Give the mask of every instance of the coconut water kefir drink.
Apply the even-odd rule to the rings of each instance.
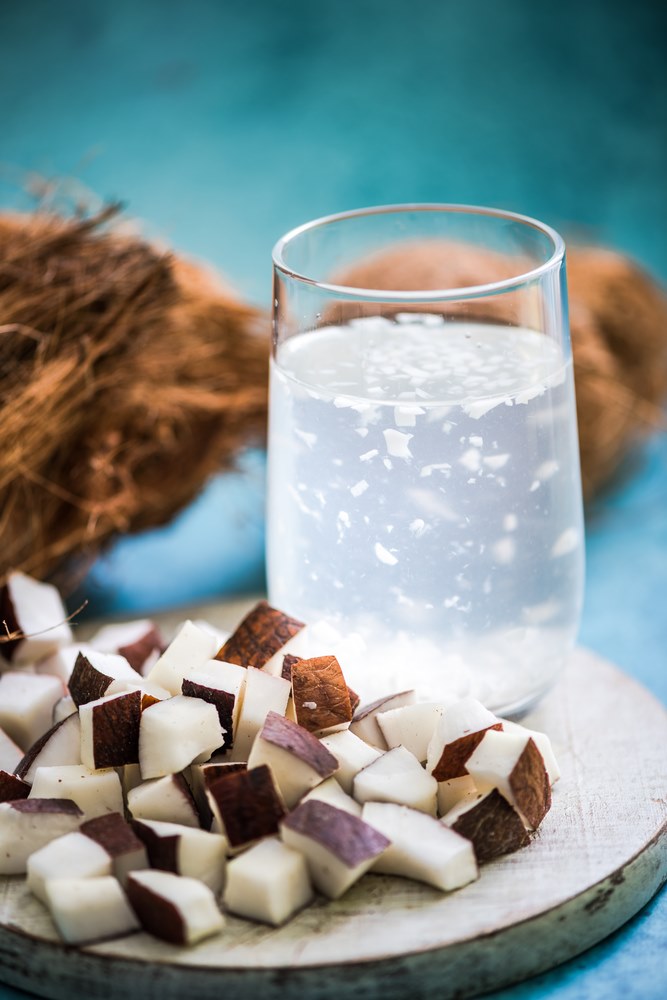
[[[546,688],[573,645],[579,620],[582,591],[583,533],[571,360],[553,338],[527,329],[447,321],[437,314],[404,313],[391,317],[369,317],[292,336],[280,345],[271,370],[268,573],[271,602],[311,624],[312,653],[337,652],[349,683],[368,697],[416,686],[422,698],[470,692],[500,712],[521,709]]]

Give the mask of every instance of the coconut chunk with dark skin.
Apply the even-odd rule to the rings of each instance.
[[[284,843],[305,856],[313,883],[320,892],[332,899],[339,898],[369,869],[391,842],[384,835],[354,815],[322,801],[310,800],[300,805],[286,817],[281,826],[281,837]]]
[[[8,671],[0,676],[0,725],[13,741],[25,751],[43,735],[52,726],[52,716],[54,705],[63,695],[64,689],[62,683],[58,678],[48,675],[41,675],[19,671]]]
[[[266,763],[271,769],[275,781],[288,809],[293,807],[308,790],[338,771],[338,761],[324,745],[309,732],[283,716],[270,711],[253,745],[248,761],[249,769]]]
[[[215,706],[198,698],[177,695],[148,707],[142,712],[139,736],[139,761],[142,777],[146,779],[165,776],[170,773],[178,773],[191,764],[206,761],[222,743],[224,738]]]
[[[16,766],[15,773],[29,783],[33,782],[37,768],[43,766],[73,765],[81,763],[81,733],[79,715],[75,712],[53,726],[33,744]]]
[[[127,796],[128,810],[133,818],[144,818],[179,823],[194,827],[200,827],[200,817],[193,795],[183,775],[179,773],[143,782],[128,791]]]
[[[114,654],[90,651],[86,654],[79,652],[69,682],[69,693],[77,707],[123,689],[126,684],[137,683],[139,677],[124,657]]]
[[[348,690],[339,662],[335,656],[329,655],[298,660],[292,667],[292,695],[297,723],[314,734],[323,735],[348,727],[352,719],[352,712]]]
[[[122,787],[118,773],[112,768],[94,770],[81,765],[67,765],[65,766],[42,766],[37,768],[31,789],[30,798],[57,798],[70,799],[76,802],[88,819],[108,813],[121,812],[123,808]]]
[[[216,659],[241,665],[262,668],[305,627],[304,623],[271,606],[265,601],[261,601],[249,612],[216,654]]]
[[[134,820],[133,824],[134,830],[145,846],[150,862],[151,867],[198,879],[206,884],[217,896],[220,892],[224,881],[227,843],[223,836],[194,828],[162,821],[146,820]]]
[[[209,784],[217,778],[248,769],[247,764],[243,762],[212,761],[198,765],[192,765],[184,772],[199,812],[201,825],[204,830],[210,829],[213,818],[213,814],[208,801],[207,790]]]
[[[236,695],[232,692],[215,687],[215,681],[199,677],[199,679],[184,678],[182,685],[182,695],[200,699],[215,706],[223,733],[223,740],[219,749],[230,750],[233,745],[233,726],[235,710]]]
[[[485,794],[474,794],[464,799],[442,818],[442,822],[459,834],[472,842],[478,862],[482,863],[515,851],[527,845],[531,840],[518,813],[497,790],[497,788]]]
[[[223,833],[232,849],[237,849],[278,832],[280,821],[285,814],[285,809],[269,767],[261,765],[256,767],[230,774],[212,781],[208,787],[208,799],[213,816],[212,831]]]
[[[8,635],[17,636],[0,644],[0,652],[5,659],[17,665],[36,662],[52,653],[60,647],[72,643],[72,632],[67,620],[67,613],[57,589],[51,584],[40,582],[20,572],[12,572],[0,590],[0,623],[4,622]]]
[[[502,722],[478,701],[470,696],[459,700],[445,708],[439,720],[428,747],[426,762],[426,768],[439,782],[461,777],[467,774],[466,763],[489,729],[502,730]]]
[[[139,759],[139,736],[142,711],[142,693],[138,690],[107,696],[81,705],[79,712],[81,731],[81,762],[91,768],[119,767],[126,764],[137,763]]]
[[[551,806],[551,786],[543,759],[533,739],[526,733],[508,733],[489,730],[465,765],[480,792],[490,791],[495,787],[517,811],[528,829],[536,829],[539,825]]]
[[[296,655],[287,653],[283,655],[282,667],[280,676],[285,679],[291,682],[292,674],[292,669],[295,664],[303,660],[304,658]],[[360,696],[351,688],[347,685],[347,692],[350,702],[351,710],[354,715],[360,704]]]
[[[416,704],[416,693],[413,689],[384,697],[362,706],[355,711],[350,727],[350,731],[370,745],[380,750],[388,750],[388,746],[377,720],[379,714],[401,707]]]
[[[161,655],[165,651],[167,645],[155,624],[149,618],[135,621],[116,623],[104,626],[89,640],[90,645],[102,652],[115,653],[126,658],[134,670],[141,674],[144,666],[151,656],[157,653]]]
[[[105,850],[111,859],[111,872],[123,885],[130,871],[148,868],[148,858],[144,844],[136,835],[130,825],[120,813],[112,813],[84,822],[80,828],[80,832]]]
[[[53,799],[27,798],[10,802],[0,803],[0,874],[5,875],[25,873],[27,860],[32,853],[60,836],[77,830],[84,814],[73,801],[62,799]]]
[[[224,927],[224,919],[216,903],[214,895],[208,887],[198,880],[164,871],[151,870],[133,873],[128,877],[127,888],[128,899],[145,931],[163,940],[176,945],[192,945],[203,939],[219,932]]]
[[[194,671],[198,671],[214,654],[217,647],[217,640],[209,631],[198,628],[191,620],[186,620],[160,657],[147,674],[147,680],[164,688],[175,696],[180,693],[184,676]]]
[[[112,876],[85,878],[59,878],[47,881],[44,887],[47,907],[62,938],[69,944],[80,945],[122,936],[140,929],[140,924],[117,879]]]
[[[27,798],[29,794],[31,785],[15,775],[4,770],[0,770],[0,802],[9,802]]]

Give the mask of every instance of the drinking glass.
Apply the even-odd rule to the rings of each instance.
[[[557,232],[535,220],[496,209],[445,205],[403,205],[355,211],[310,222],[285,235],[274,248],[274,337],[271,363],[267,543],[270,602],[308,623],[313,654],[336,653],[351,686],[368,698],[410,688],[432,701],[470,693],[501,714],[520,714],[548,688],[573,647],[579,625],[583,585],[583,519],[573,374],[567,315],[564,244]]]

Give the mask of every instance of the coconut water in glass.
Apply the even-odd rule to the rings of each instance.
[[[499,713],[520,713],[549,687],[572,648],[578,631],[583,587],[583,523],[572,362],[567,324],[563,244],[557,233],[532,220],[492,210],[446,206],[408,206],[351,213],[309,224],[283,238],[275,250],[274,346],[271,364],[267,556],[270,602],[309,623],[313,654],[336,652],[349,683],[367,699],[413,686],[428,701],[470,692]]]

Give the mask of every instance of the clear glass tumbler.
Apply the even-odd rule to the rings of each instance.
[[[350,684],[367,699],[414,686],[426,700],[470,692],[500,713],[519,714],[548,688],[573,646],[579,625],[583,585],[583,520],[573,375],[567,316],[564,242],[556,232],[535,220],[498,210],[462,206],[408,205],[361,210],[314,221],[287,234],[274,249],[274,339],[271,366],[267,556],[270,601],[310,624],[316,653],[336,652]]]

